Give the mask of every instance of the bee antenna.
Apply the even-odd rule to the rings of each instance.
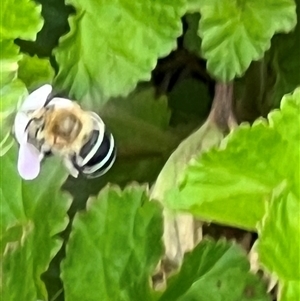
[[[37,121],[42,120],[42,117],[38,118],[34,118],[30,119],[26,126],[24,130],[24,132],[28,129],[29,125],[34,121]]]
[[[32,119],[30,119],[25,128],[24,131],[25,132],[28,128],[31,123],[34,119],[33,117]]]
[[[47,97],[45,103],[44,102],[44,107],[46,107],[54,97],[53,93],[51,92]]]

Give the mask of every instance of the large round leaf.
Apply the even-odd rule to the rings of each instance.
[[[77,215],[74,220],[72,232],[67,247],[66,258],[62,266],[62,277],[65,288],[65,301],[83,300],[96,301],[100,300],[105,301],[115,300],[122,301],[145,301],[152,300],[150,286],[150,277],[162,253],[162,225],[161,210],[157,203],[149,201],[145,188],[133,185],[128,187],[123,191],[116,187],[108,186],[95,198],[90,199],[87,205],[87,211]]]
[[[181,0],[166,1],[160,0],[152,1],[148,0],[138,1],[131,1],[123,0],[116,2],[108,0],[69,0],[68,3],[74,5],[77,11],[76,16],[70,17],[71,32],[60,40],[60,44],[56,52],[56,58],[60,67],[56,82],[59,87],[68,90],[70,95],[79,100],[83,98],[88,99],[93,99],[95,103],[100,103],[110,96],[125,95],[134,88],[139,80],[150,80],[151,71],[155,66],[158,58],[166,55],[176,47],[176,38],[182,33],[181,17],[185,11],[185,1]]]
[[[270,200],[272,192],[282,181],[287,181],[291,191],[299,197],[299,179],[300,149],[299,145],[300,129],[300,118],[299,114],[300,100],[300,89],[297,89],[294,94],[285,96],[282,101],[280,111],[276,110],[269,114],[268,121],[259,120],[251,126],[244,124],[237,128],[222,141],[220,148],[211,150],[198,156],[183,173],[184,180],[182,180],[179,189],[174,188],[171,193],[164,201],[167,206],[174,209],[187,211],[207,220],[250,229],[255,229],[257,224],[265,214],[266,201]]]

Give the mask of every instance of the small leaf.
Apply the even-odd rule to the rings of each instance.
[[[49,59],[42,59],[35,56],[32,57],[25,54],[19,62],[18,78],[22,80],[26,84],[28,91],[32,91],[36,89],[45,84],[52,82],[54,75],[54,71],[50,63]]]
[[[20,38],[30,40],[34,40],[38,31],[42,28],[43,22],[40,14],[41,12],[41,6],[30,0],[1,0],[1,4],[0,17],[1,21],[0,28],[0,39],[11,39]]]
[[[1,238],[2,282],[0,290],[0,294],[5,301],[10,301],[19,300],[30,301],[40,299],[47,299],[46,289],[41,279],[41,274],[45,272],[51,260],[61,247],[63,242],[56,235],[66,228],[68,222],[67,211],[70,205],[70,200],[60,192],[60,186],[66,177],[66,173],[59,163],[51,159],[43,165],[39,178],[33,181],[22,181],[17,171],[17,151],[15,146],[5,157],[0,157],[0,164],[2,172],[0,182],[1,228]]]
[[[77,215],[74,220],[72,233],[67,246],[66,258],[62,266],[62,277],[64,284],[66,301],[73,301],[85,299],[90,301],[107,300],[132,301],[151,300],[149,280],[162,253],[162,227],[161,210],[157,203],[149,201],[146,190],[142,187],[135,185],[128,187],[123,191],[113,186],[109,186],[103,189],[98,196],[90,199],[87,205],[87,211]],[[87,264],[83,259],[88,259],[91,264]]]
[[[178,274],[169,279],[167,289],[158,301],[188,301],[192,300],[203,301],[230,301],[234,300],[245,301],[269,301],[270,299],[266,292],[266,288],[262,282],[254,275],[249,272],[250,267],[247,259],[244,253],[238,246],[221,241],[216,242],[204,240],[191,252],[185,255],[181,269]]]
[[[265,51],[270,48],[270,40],[275,33],[282,32],[286,33],[292,30],[296,24],[297,18],[295,10],[296,6],[294,0],[279,0],[275,2],[272,0],[261,1],[257,0],[249,2],[245,0],[238,1],[224,0],[226,1],[212,0],[199,0],[199,5],[201,16],[199,30],[199,34],[202,39],[202,49],[203,55],[207,60],[207,68],[215,77],[221,81],[230,81],[236,76],[240,76],[246,71],[252,60],[258,60],[263,57]]]
[[[62,38],[55,54],[60,67],[56,82],[59,87],[68,91],[70,96],[82,101],[93,102],[97,105],[102,104],[111,96],[127,95],[136,85],[138,81],[149,80],[158,58],[167,55],[176,47],[176,38],[182,33],[181,18],[185,11],[185,1],[181,0],[165,1],[160,0],[155,2],[148,0],[142,2],[128,1],[124,0],[114,3],[108,0],[95,1],[89,0],[69,0],[68,3],[73,5],[76,9],[78,15],[70,17],[71,32]]]
[[[197,12],[198,13],[188,14],[185,16],[187,25],[187,30],[184,36],[183,44],[185,48],[189,51],[194,53],[198,53],[200,48],[201,48],[201,40],[199,36],[198,35],[198,31],[200,16],[201,15]]]
[[[197,157],[184,172],[184,179],[178,190],[173,189],[172,194],[165,201],[165,205],[173,209],[188,211],[202,218],[202,219],[244,228],[255,229],[257,224],[265,214],[266,201],[270,199],[273,189],[279,185],[282,181],[286,180],[290,188],[295,194],[299,195],[299,163],[300,149],[299,145],[300,129],[300,117],[299,113],[300,103],[300,88],[291,95],[285,97],[282,102],[280,111],[276,110],[269,115],[269,124],[262,120],[258,121],[251,127],[245,124],[240,126],[224,139],[219,149],[213,149]]]

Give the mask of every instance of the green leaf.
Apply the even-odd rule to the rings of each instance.
[[[65,1],[57,0],[37,0],[42,6],[42,15],[44,19],[44,24],[42,28],[39,32],[35,41],[27,41],[18,39],[16,42],[21,48],[22,52],[28,53],[32,56],[37,55],[40,57],[52,57],[52,52],[54,48],[58,45],[58,41],[61,36],[69,31],[68,18],[70,14],[75,12],[74,8],[65,4]]]
[[[296,24],[297,18],[295,10],[296,6],[294,0],[279,0],[275,2],[272,0],[261,1],[257,0],[249,2],[245,0],[235,1],[227,0],[223,1],[215,0],[199,0],[199,5],[201,16],[199,30],[199,34],[202,39],[202,51],[203,55],[207,60],[207,68],[211,74],[221,81],[230,81],[235,77],[243,74],[253,60],[258,60],[263,57],[265,51],[270,48],[270,40],[275,33],[282,32],[286,33],[292,30]]]
[[[187,5],[188,7],[187,12],[190,13],[194,13],[199,12],[199,0],[187,0]]]
[[[283,148],[284,148],[284,153],[290,158],[282,159],[278,164],[278,170],[283,178],[283,180],[287,179],[289,187],[293,193],[295,193],[297,197],[300,197],[300,173],[298,172],[300,167],[300,146],[299,142],[300,136],[300,117],[299,113],[300,105],[300,88],[297,88],[294,92],[284,96],[281,102],[281,111],[275,110],[269,114],[269,121],[270,127],[280,134]]]
[[[31,91],[36,89],[44,84],[52,82],[54,75],[54,71],[50,63],[49,59],[42,59],[35,56],[32,57],[25,54],[19,62],[18,78],[22,80],[26,85],[28,90]]]
[[[275,104],[279,103],[284,94],[289,93],[300,85],[300,66],[299,53],[298,49],[300,49],[300,3],[298,0],[297,11],[297,23],[296,27],[294,31],[288,34],[284,35],[277,35],[272,39],[272,43],[271,52],[273,58],[272,62],[272,66],[276,74],[276,81],[275,86],[271,94],[274,99]]]
[[[222,133],[216,125],[208,120],[195,132],[183,141],[173,153],[168,160],[160,173],[154,186],[151,193],[151,198],[161,201],[165,201],[166,194],[174,191],[174,187],[177,187],[185,173],[185,169],[187,168],[188,164],[194,156],[199,153],[204,152],[214,146],[219,144],[223,137]]]
[[[0,43],[0,112],[0,157],[4,155],[9,150],[12,145],[12,139],[9,135],[13,124],[13,115],[22,99],[27,95],[27,91],[25,85],[21,81],[17,79],[18,61],[23,57],[19,53],[19,48],[14,44],[12,40],[1,40]]]
[[[10,134],[8,131],[5,135],[4,132],[4,130],[1,122],[0,127],[1,131],[0,136],[0,157],[5,155],[10,149],[13,145],[14,141],[10,135]]]
[[[299,113],[300,101],[300,88],[291,95],[285,97],[282,102],[280,111],[274,111],[268,116],[269,123],[262,120],[255,122],[252,127],[246,124],[241,125],[224,139],[219,149],[213,149],[208,152],[198,156],[185,171],[182,183],[178,190],[173,189],[172,194],[165,201],[166,205],[172,209],[188,211],[206,220],[249,229],[255,229],[256,225],[264,216],[266,203],[270,198],[272,192],[282,181],[286,180],[291,190],[299,197],[299,163],[300,147],[299,143],[300,131],[300,117]]]
[[[16,76],[16,73],[18,69],[18,62],[22,57],[21,53],[20,55],[19,53],[19,49],[13,42],[13,40],[1,40],[0,43],[0,62],[1,66],[0,73],[0,86],[1,88],[12,81]]]
[[[67,211],[70,205],[70,199],[60,192],[60,187],[62,183],[66,178],[66,174],[59,163],[51,159],[42,166],[42,172],[36,180],[32,181],[22,181],[17,171],[17,152],[16,147],[4,157],[0,157],[1,174],[0,183],[1,221],[1,242],[2,284],[0,290],[0,294],[5,301],[10,301],[19,300],[30,301],[40,299],[47,300],[47,295],[45,287],[41,279],[41,274],[45,272],[51,260],[61,247],[62,242],[56,235],[66,228],[68,222]]]
[[[41,6],[30,0],[1,0],[0,19],[1,19],[0,30],[0,63],[1,67],[0,74],[0,122],[1,126],[0,141],[0,156],[5,155],[12,145],[12,141],[8,136],[12,125],[12,121],[8,119],[17,107],[18,102],[27,92],[22,82],[16,80],[18,66],[18,62],[22,57],[19,53],[19,48],[13,44],[16,38],[21,38],[31,40],[35,40],[37,32],[43,27],[43,20],[40,15],[41,11]]]
[[[183,42],[184,48],[191,52],[196,53],[198,53],[200,48],[201,48],[201,40],[199,36],[198,35],[198,31],[200,16],[201,15],[197,12],[198,13],[188,14],[185,17],[185,18],[187,25],[187,30],[184,36]]]
[[[0,88],[0,121],[2,121],[6,119],[11,116],[11,114],[15,113],[15,112],[19,105],[22,101],[28,94],[27,90],[23,82],[18,79],[16,79],[11,82]],[[12,124],[9,125],[12,126]]]
[[[1,4],[0,17],[1,21],[0,28],[0,39],[11,39],[20,38],[30,40],[35,40],[37,32],[41,29],[43,25],[43,21],[40,14],[41,12],[41,6],[30,0],[1,0]]]
[[[169,279],[167,289],[158,301],[188,301],[192,300],[203,301],[230,301],[234,300],[245,301],[259,301],[270,300],[266,293],[266,288],[259,278],[249,272],[249,264],[245,254],[238,246],[221,241],[216,242],[204,240],[191,252],[185,255],[181,269],[178,274]]]
[[[149,80],[158,58],[165,56],[176,47],[176,38],[182,33],[181,16],[185,13],[185,0],[164,1],[160,0],[154,2],[149,0],[139,2],[122,0],[114,3],[108,0],[95,1],[91,0],[69,0],[68,3],[73,5],[78,13],[70,18],[71,32],[60,40],[60,44],[55,53],[57,61],[60,67],[56,82],[59,88],[68,90],[71,97],[84,101],[92,101],[96,104],[102,104],[111,96],[127,95],[136,85],[138,81]]]
[[[75,301],[85,299],[90,301],[97,300],[132,300],[152,300],[149,284],[150,277],[162,253],[162,223],[160,206],[154,202],[149,202],[146,189],[133,184],[122,191],[117,187],[109,186],[102,190],[98,196],[90,199],[87,205],[87,211],[79,214],[74,218],[73,229],[67,247],[66,258],[62,266],[62,277],[65,289],[65,301]],[[87,264],[85,259],[89,260],[93,264]]]
[[[0,157],[6,154],[12,145],[13,139],[11,135],[13,124],[13,117],[16,110],[21,101],[28,95],[27,90],[24,84],[20,80],[16,79],[10,83],[0,88]]]
[[[278,301],[295,301],[300,299],[300,281],[287,281],[289,282],[285,282],[282,286],[281,284],[279,288],[279,294],[278,292],[279,298],[278,296]]]
[[[300,297],[300,290],[295,288],[295,284],[299,285],[300,273],[300,243],[299,239],[300,235],[300,198],[295,196],[288,188],[283,186],[276,189],[274,192],[272,201],[269,206],[264,219],[258,228],[259,237],[258,246],[258,251],[260,262],[265,269],[272,275],[279,279],[279,287],[283,286],[283,295],[282,299],[291,300],[298,300]],[[293,294],[295,298],[292,298]]]
[[[118,110],[123,113],[129,115],[133,118],[137,118],[148,124],[156,127],[162,130],[168,130],[171,113],[168,107],[168,101],[167,97],[163,95],[159,97],[160,98],[155,97],[155,92],[154,88],[148,88],[140,91],[136,91],[127,96],[127,98],[123,98],[113,99],[109,101],[103,109],[103,114],[105,114],[105,111],[113,111]]]
[[[187,78],[182,80],[177,84],[175,86],[169,94],[169,105],[172,110],[172,124],[179,125],[185,124],[194,120],[197,120],[197,125],[205,121],[210,111],[211,103],[211,97],[209,93],[207,85],[197,79],[193,78]]]
[[[170,117],[170,113],[166,97],[162,96],[156,100],[154,89],[145,89],[147,90],[138,91],[129,95],[124,99],[117,99],[111,100],[98,112],[116,138],[120,155],[127,154],[142,156],[152,154],[162,154],[168,152],[176,146],[178,142],[178,137],[174,134],[170,132],[168,126]],[[132,133],[134,133],[134,140],[132,134]]]

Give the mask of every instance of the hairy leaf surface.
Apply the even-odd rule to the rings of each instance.
[[[292,91],[300,85],[300,66],[299,53],[298,49],[300,49],[300,1],[298,1],[297,6],[297,24],[295,29],[291,33],[287,34],[276,35],[272,40],[271,54],[273,55],[272,67],[276,73],[276,77],[275,90],[273,87],[273,93],[271,94],[273,98],[273,102],[277,105],[280,101],[283,95]]]
[[[12,124],[12,115],[15,111],[19,102],[27,95],[27,91],[25,85],[21,81],[17,79],[18,61],[23,57],[19,53],[19,49],[15,44],[14,46],[13,40],[1,40],[0,43],[0,111],[0,157],[4,155],[8,151],[12,145],[12,139],[10,136],[10,132]]]
[[[149,283],[150,277],[162,253],[162,245],[161,241],[162,229],[161,210],[157,203],[149,201],[145,188],[133,185],[128,187],[123,191],[114,186],[109,186],[103,189],[98,196],[90,199],[87,205],[87,211],[79,214],[74,218],[72,234],[67,246],[67,255],[62,267],[62,278],[64,282],[66,301],[73,301],[85,299],[90,301],[107,300],[133,301],[152,300]]]
[[[266,292],[266,288],[259,278],[249,272],[249,263],[244,253],[238,246],[222,241],[215,242],[204,240],[190,253],[185,255],[182,267],[178,274],[169,279],[167,289],[158,301],[187,301],[191,300],[204,301],[230,301],[235,300],[246,301],[269,301],[270,299]]]
[[[299,300],[300,296],[300,282],[299,280],[297,281],[288,281],[283,284],[280,285],[279,289],[279,293],[278,300],[280,301],[284,301]]]
[[[0,157],[0,176],[1,228],[1,250],[2,272],[2,282],[0,294],[4,300],[9,301],[19,300],[30,301],[40,299],[47,299],[47,295],[45,287],[41,279],[41,274],[45,272],[51,260],[61,247],[62,242],[57,236],[58,233],[64,230],[68,222],[67,213],[70,203],[67,197],[60,192],[60,186],[65,179],[66,175],[60,164],[49,159],[49,161],[43,165],[39,178],[33,181],[22,181],[17,171],[17,154],[15,146],[5,157]]]
[[[42,59],[35,56],[32,57],[25,54],[19,62],[18,78],[22,80],[25,84],[28,90],[31,91],[36,89],[45,84],[51,84],[54,76],[54,71],[50,64],[49,59]]]
[[[1,0],[1,4],[0,17],[1,21],[0,26],[0,39],[10,39],[21,38],[29,40],[35,40],[37,32],[41,29],[43,25],[43,21],[40,14],[41,10],[41,6],[30,0]]]
[[[151,197],[156,200],[163,201],[168,193],[174,189],[174,187],[178,186],[184,175],[187,167],[192,158],[196,156],[196,154],[207,151],[210,148],[219,144],[223,137],[223,134],[215,124],[207,120],[200,128],[183,141],[171,155],[160,173],[154,186],[151,193]]]
[[[180,18],[185,11],[185,1],[181,0],[167,1],[153,1],[147,0],[140,2],[123,0],[113,3],[109,0],[96,1],[92,0],[71,0],[67,1],[76,8],[77,14],[69,18],[71,30],[69,34],[62,38],[56,52],[56,58],[60,67],[56,82],[60,88],[67,90],[71,96],[79,100],[92,101],[98,105],[105,102],[109,96],[126,95],[134,88],[138,81],[150,79],[151,72],[155,66],[158,58],[166,55],[176,47],[176,39],[182,31]]]
[[[296,6],[294,0],[279,0],[275,2],[272,0],[261,1],[257,0],[250,2],[246,0],[236,1],[227,0],[223,1],[213,0],[199,0],[199,5],[201,16],[199,27],[199,34],[202,39],[202,54],[207,60],[207,68],[215,77],[221,81],[230,81],[235,77],[243,74],[253,60],[257,60],[263,57],[265,51],[270,48],[270,41],[273,35],[278,32],[282,32],[286,33],[292,30],[296,24],[297,18],[295,10]]]
[[[1,20],[0,25],[0,95],[0,125],[1,129],[0,138],[0,156],[5,155],[12,145],[12,141],[9,134],[12,123],[8,118],[16,108],[19,100],[22,99],[27,92],[25,87],[22,82],[17,80],[18,61],[23,57],[19,53],[19,48],[14,43],[14,39],[18,38],[22,38],[30,40],[34,40],[38,31],[43,27],[43,21],[40,14],[41,10],[41,6],[29,0],[22,0],[18,1],[12,0],[1,0],[0,17]]]
[[[283,98],[280,111],[276,110],[269,114],[268,121],[259,120],[251,127],[245,124],[240,126],[224,139],[219,149],[213,149],[208,152],[198,156],[185,171],[184,178],[179,189],[173,190],[173,194],[166,200],[166,204],[171,208],[190,212],[206,220],[214,221],[244,228],[255,229],[256,225],[262,218],[265,212],[266,201],[270,199],[273,189],[285,180],[292,191],[299,197],[299,163],[300,147],[299,143],[300,131],[300,117],[299,113],[300,103],[300,88],[293,93]]]
[[[260,262],[267,270],[271,274],[276,276],[279,280],[279,289],[282,293],[281,300],[298,300],[300,297],[300,291],[295,285],[299,285],[300,273],[300,243],[299,239],[300,235],[300,198],[295,196],[286,186],[285,188],[279,187],[274,193],[272,201],[268,209],[265,217],[259,228],[259,232],[258,250]]]

